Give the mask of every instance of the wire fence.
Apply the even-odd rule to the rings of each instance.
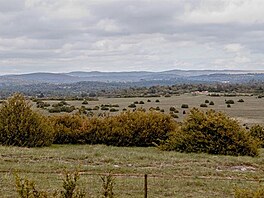
[[[237,185],[250,186],[255,186],[264,181],[264,179],[254,178],[231,177],[211,176],[201,176],[179,175],[145,174],[107,173],[99,173],[83,171],[79,171],[80,177],[79,185],[89,197],[100,197],[102,194],[102,179],[100,178],[111,174],[114,181],[114,190],[115,197],[143,197],[141,198],[153,197],[157,198],[162,197],[200,197],[203,193],[210,197],[214,196],[219,197],[225,196],[229,198],[233,187]],[[24,177],[39,179],[34,182],[44,188],[55,189],[54,186],[58,187],[62,187],[62,180],[63,176],[61,172],[33,171],[28,171],[26,172],[19,172],[23,178]],[[0,171],[0,188],[4,187],[6,181],[2,179],[3,175],[11,175],[11,171]]]

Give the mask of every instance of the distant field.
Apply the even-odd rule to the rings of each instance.
[[[264,124],[264,98],[258,98],[255,96],[248,96],[226,97],[223,96],[219,97],[213,97],[204,95],[200,95],[194,96],[190,94],[186,94],[184,95],[168,97],[142,98],[99,98],[99,101],[89,101],[87,105],[82,105],[82,101],[66,101],[71,105],[78,107],[83,106],[91,108],[105,104],[119,104],[119,112],[121,112],[124,108],[133,110],[127,106],[136,101],[143,101],[145,104],[137,104],[137,108],[141,107],[147,110],[151,107],[160,107],[160,109],[164,109],[165,113],[169,113],[169,108],[173,106],[179,110],[179,121],[183,119],[183,110],[187,112],[193,107],[199,107],[200,109],[200,104],[204,103],[206,100],[213,101],[215,105],[208,105],[208,107],[201,109],[214,109],[218,111],[222,111],[235,118],[241,122],[242,124],[246,123],[250,125],[255,124]],[[227,105],[225,104],[225,100],[234,100],[235,104],[231,105],[231,108],[227,108]],[[104,112],[110,115],[116,114],[108,111],[100,111],[93,111],[96,115],[100,112]],[[182,109],[181,106],[183,104],[189,104],[189,109]],[[57,103],[59,101],[45,101],[51,104]],[[243,103],[236,102],[240,99],[244,99]],[[151,102],[147,102],[147,100],[151,100]],[[154,102],[158,100],[161,102]]]
[[[143,197],[143,176],[145,173],[149,174],[149,197],[161,198],[166,197],[232,197],[233,187],[254,187],[259,185],[259,181],[263,181],[264,171],[264,150],[262,149],[260,157],[245,157],[219,156],[204,154],[185,154],[181,153],[160,151],[155,148],[125,148],[111,147],[100,145],[54,145],[47,148],[30,148],[6,147],[0,146],[0,193],[3,198],[12,197],[16,197],[13,172],[16,171],[22,176],[35,181],[37,186],[42,189],[60,189],[62,181],[62,173],[64,169],[71,170],[77,167],[81,172],[80,183],[87,193],[89,192],[93,197],[99,197],[101,188],[100,174],[106,173],[110,171],[114,174],[118,174],[115,178],[114,192],[118,198]]]

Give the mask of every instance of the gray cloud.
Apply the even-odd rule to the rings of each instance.
[[[183,69],[222,69],[226,68],[237,69],[263,69],[264,57],[263,53],[264,33],[264,15],[263,11],[264,1],[260,0],[247,1],[243,0],[191,0],[187,1],[175,0],[92,0],[88,1],[82,0],[8,0],[10,1],[0,0],[0,73],[19,73],[41,71],[49,71],[56,72],[78,70],[90,71],[95,70],[107,71],[130,70],[152,70]]]

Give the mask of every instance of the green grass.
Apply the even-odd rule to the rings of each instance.
[[[255,158],[247,157],[220,156],[204,154],[186,154],[182,153],[161,151],[155,148],[138,148],[110,147],[102,145],[52,145],[51,147],[41,148],[29,148],[7,147],[0,146],[0,191],[1,197],[16,197],[15,189],[15,185],[13,173],[18,172],[22,177],[26,177],[31,180],[35,181],[37,186],[42,189],[61,189],[63,170],[73,170],[78,168],[81,173],[80,182],[81,186],[94,197],[99,197],[101,189],[101,185],[100,174],[104,174],[111,171],[115,176],[116,185],[113,187],[117,197],[143,197],[143,174],[149,174],[149,197],[232,197],[233,189],[235,186],[244,187],[253,187],[259,185],[258,180],[264,180],[264,150],[262,149],[260,156]]]

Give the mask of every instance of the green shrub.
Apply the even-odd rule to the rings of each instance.
[[[77,115],[70,115],[54,116],[52,119],[55,131],[55,139],[54,143],[61,144],[78,144],[82,143],[91,144],[103,144],[117,146],[152,146],[154,142],[159,142],[159,140],[166,140],[169,132],[173,131],[175,127],[175,123],[170,116],[155,112],[144,112],[138,110],[134,112],[124,112],[118,115],[100,118],[93,117],[93,118],[82,117]]]
[[[227,104],[227,108],[231,108],[231,105],[229,104]]]
[[[110,109],[106,106],[102,106],[101,109],[101,110],[108,111]]]
[[[86,141],[84,137],[83,136],[84,131],[86,130],[86,126],[88,125],[88,119],[84,117],[77,115],[63,115],[59,116],[55,116],[51,118],[53,125],[55,135],[54,142],[56,144],[69,144],[69,143],[73,144],[77,144],[86,143]]]
[[[133,112],[125,112],[115,116],[104,118],[103,130],[99,131],[101,139],[101,143],[109,145],[120,146],[153,146],[153,142],[157,142],[160,140],[166,140],[169,132],[173,130],[175,126],[175,122],[171,118],[170,116],[161,113],[155,112],[148,112],[137,111]]]
[[[241,127],[238,122],[230,118],[224,114],[220,112],[215,112],[214,110],[210,110],[205,113],[195,108],[193,108],[188,116],[184,121],[181,127],[171,133],[168,141],[161,145],[161,148],[167,150],[174,150],[182,152],[196,152],[198,153],[203,152],[211,154],[234,155],[236,156],[241,155],[255,156],[258,155],[258,144],[249,134],[246,130]]]
[[[82,103],[82,104],[87,105],[88,103],[87,99],[86,101],[85,99]]]
[[[224,103],[229,104],[234,104],[235,103],[234,100],[228,100]]]
[[[139,104],[144,104],[144,101],[140,101]]]
[[[181,108],[189,108],[188,104],[182,104]]]
[[[0,144],[5,145],[9,145],[27,147],[36,147],[47,146],[51,144],[53,140],[53,130],[50,123],[48,119],[35,112],[32,111],[29,102],[27,102],[23,95],[19,94],[15,94],[7,100],[7,102],[3,104],[0,108]]]
[[[209,104],[209,100],[205,100],[206,105],[208,102]]]
[[[205,104],[201,104],[200,107],[209,107]]]
[[[158,103],[161,101],[157,99],[155,102]]]
[[[209,105],[214,105],[214,102],[212,101],[210,101]]]
[[[243,99],[239,99],[238,102],[244,102],[244,100]]]
[[[112,108],[111,107],[110,112],[118,112],[120,110],[118,109]]]
[[[173,112],[177,109],[174,107],[170,107],[170,109],[169,110]]]
[[[255,138],[260,142],[260,146],[264,148],[264,127],[263,127],[259,125],[255,125],[251,127],[250,130],[250,135]]]
[[[135,108],[136,106],[137,105],[133,103],[128,106],[130,108]]]
[[[95,106],[93,109],[93,110],[97,110],[96,111],[100,109],[100,107],[99,106]]]
[[[151,102],[150,98],[149,100],[148,98],[147,102]]]

